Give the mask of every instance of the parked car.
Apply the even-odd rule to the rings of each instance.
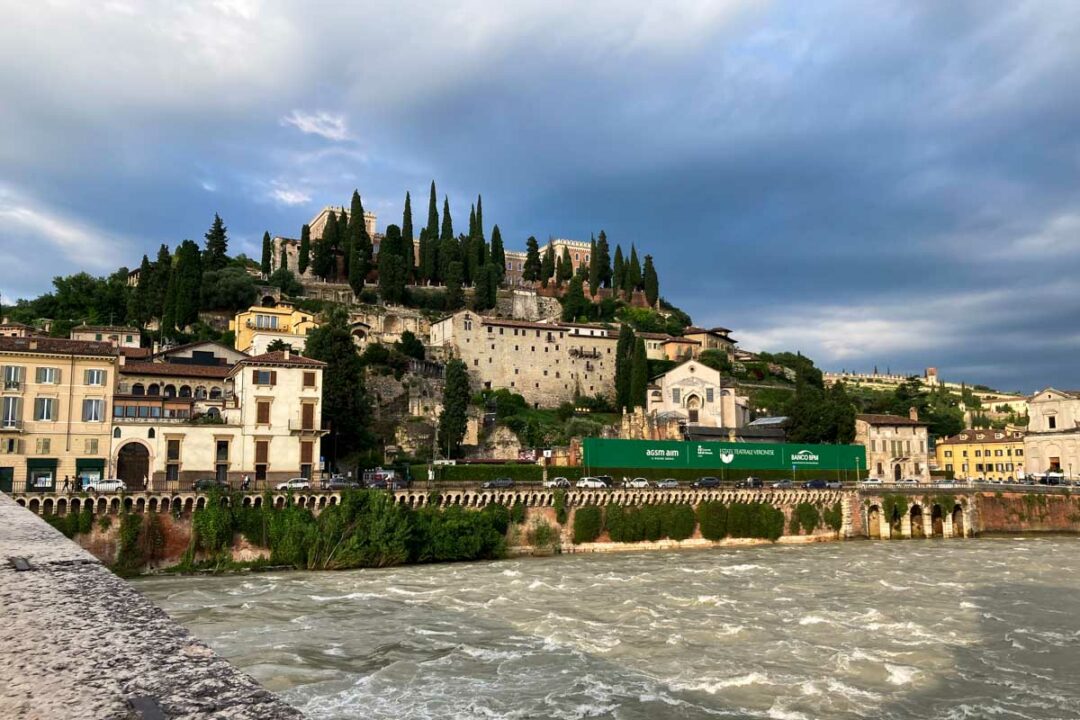
[[[126,484],[122,480],[114,478],[90,480],[84,481],[83,491],[88,492],[97,492],[102,493],[121,492],[126,491]]]
[[[663,478],[655,484],[658,489],[673,489],[679,487],[678,481],[673,478]]]
[[[360,483],[342,476],[334,476],[322,483],[322,489],[327,490],[357,489],[361,487]]]
[[[630,479],[624,479],[622,486],[628,488],[647,488],[651,487],[651,483],[645,478],[641,477]]]
[[[750,489],[755,488],[762,488],[765,486],[761,478],[750,476],[735,483],[735,487],[738,488]]]
[[[600,475],[595,477],[604,483],[605,487],[609,487],[609,488],[614,486],[614,480],[612,476],[608,475]]]
[[[198,479],[193,482],[193,490],[198,491],[204,491],[216,488],[227,489],[230,487],[229,482],[210,477]]]
[[[570,481],[565,477],[561,477],[561,476],[546,480],[542,483],[544,488],[569,488],[571,485]]]
[[[882,485],[883,483],[882,479],[874,477],[868,477],[868,478],[861,480],[859,484],[868,485]]]
[[[297,478],[293,478],[277,485],[276,489],[280,491],[287,490],[311,490],[311,485],[309,480],[302,477]]]
[[[597,489],[606,488],[607,486],[601,478],[597,477],[586,476],[579,479],[576,483],[577,488]]]
[[[840,481],[827,481],[826,484],[826,488],[831,489],[842,489],[844,484]]]
[[[498,477],[496,478],[482,483],[481,487],[485,489],[500,489],[513,487],[515,483],[513,479],[509,477]]]
[[[776,489],[791,489],[793,486],[793,481],[789,479],[782,479],[772,483],[770,487]]]
[[[911,485],[918,484],[918,479],[910,477],[906,477],[908,478],[903,478],[899,480],[897,484],[907,485]]]
[[[715,488],[720,487],[721,483],[719,478],[710,476],[701,477],[691,483],[691,487],[696,488]]]
[[[825,489],[827,485],[826,481],[821,479],[813,479],[802,483],[802,488],[807,489]]]

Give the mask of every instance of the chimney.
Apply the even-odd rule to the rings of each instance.
[[[914,407],[909,407],[909,418],[913,421],[918,421],[918,410]]]
[[[290,360],[291,355],[290,351],[287,347],[284,351],[284,360]]]

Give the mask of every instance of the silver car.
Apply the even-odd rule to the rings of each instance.
[[[126,491],[126,484],[122,480],[114,478],[104,479],[88,479],[84,481],[83,490],[87,492],[109,493]]]
[[[672,489],[680,487],[678,481],[672,478],[666,478],[661,480],[656,483],[656,487],[660,489]]]

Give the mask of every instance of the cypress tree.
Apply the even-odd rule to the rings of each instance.
[[[378,256],[379,282],[379,289],[380,295],[384,302],[390,304],[400,304],[404,298],[404,293],[407,280],[405,266],[402,256],[403,248],[400,228],[393,224],[388,226]]]
[[[589,262],[589,289],[590,295],[595,295],[600,286],[601,271],[599,263],[600,258],[597,249],[597,242],[594,236],[590,241]]]
[[[475,221],[476,227],[476,236],[481,239],[485,239],[482,211],[482,198],[479,194],[476,205]]]
[[[308,224],[303,224],[301,231],[301,236],[299,249],[298,268],[301,275],[307,270],[311,260],[311,251],[310,228]]]
[[[171,304],[171,325],[166,328],[166,332],[188,326],[197,321],[202,279],[202,264],[201,255],[198,245],[190,240],[184,240],[178,248],[176,262],[173,269],[169,284],[167,305]]]
[[[646,391],[648,380],[648,369],[645,345],[643,338],[637,338],[634,347],[630,378],[629,401],[631,407],[646,406]]]
[[[172,256],[167,245],[161,244],[152,271],[152,282],[149,289],[150,316],[162,319],[164,315],[165,300],[172,268]]]
[[[432,279],[431,252],[431,245],[427,228],[426,227],[421,229],[419,237],[418,247],[419,259],[416,276],[420,282],[427,283]]]
[[[487,263],[479,270],[475,286],[473,308],[479,312],[493,308],[497,305],[497,294],[498,284],[496,268],[492,263]]]
[[[432,179],[430,190],[428,216],[426,229],[428,230],[429,238],[433,241],[437,240],[439,236],[439,217],[437,207],[437,200],[435,183]]]
[[[365,281],[364,263],[360,255],[361,249],[355,244],[353,244],[348,265],[349,270],[348,275],[348,281],[351,288],[358,299],[364,287]]]
[[[632,244],[630,258],[626,268],[626,274],[624,280],[624,290],[629,300],[633,291],[640,288],[642,279],[641,273],[641,269],[635,247]]]
[[[407,277],[413,277],[415,274],[415,252],[410,192],[406,193],[401,230],[402,240],[402,256],[403,264]]]
[[[617,291],[621,291],[624,286],[625,276],[626,269],[621,246],[617,244],[614,259],[612,285]]]
[[[579,275],[571,279],[567,292],[561,300],[562,304],[562,320],[565,322],[573,322],[580,316],[587,312],[589,303],[584,294],[582,279]]]
[[[261,271],[264,277],[268,277],[271,273],[272,255],[272,246],[270,234],[267,230],[263,235],[262,244]]]
[[[612,286],[612,277],[611,258],[609,245],[605,231],[601,230],[597,242],[596,249],[599,278],[592,281],[603,287],[608,288]]]
[[[615,367],[616,407],[621,411],[630,405],[630,378],[635,335],[629,325],[623,324],[620,329],[616,350]]]
[[[526,258],[523,269],[522,276],[522,280],[533,282],[540,280],[541,268],[541,260],[539,254],[538,244],[536,238],[531,236],[527,239],[526,248],[527,246]]]
[[[505,282],[506,266],[505,252],[500,230],[497,224],[493,228],[491,243],[491,262],[496,266],[497,280],[497,284],[501,286]]]
[[[573,276],[573,263],[568,248],[564,246],[562,252],[557,269],[556,280],[557,284],[561,286],[570,280]]]
[[[365,391],[363,366],[347,324],[348,316],[344,308],[336,307],[329,310],[329,317],[308,335],[305,347],[305,355],[326,363],[322,378],[323,417],[329,421],[335,436],[324,441],[323,454],[329,456],[334,451],[340,456],[366,449],[371,444],[370,422],[372,405]]]
[[[204,265],[206,270],[215,270],[224,267],[228,261],[227,253],[228,243],[226,232],[227,229],[219,215],[215,213],[214,219],[210,228],[204,236],[206,240],[206,248]]]
[[[469,239],[477,237],[477,231],[476,216],[475,205],[471,205],[470,209],[469,230],[468,235]]]
[[[655,306],[659,297],[658,278],[651,255],[646,255],[645,258],[643,274],[643,284],[645,296],[647,301],[650,306]]]
[[[440,243],[455,239],[454,235],[451,215],[448,201],[448,197],[444,196],[444,204],[441,228]]]
[[[541,263],[540,277],[542,286],[547,287],[549,280],[555,276],[555,257],[553,244],[549,243],[543,256]]]
[[[311,268],[315,275],[324,280],[328,279],[332,271],[333,261],[333,254],[332,250],[334,239],[337,233],[337,222],[336,215],[331,211],[328,216],[322,235],[314,244]]]
[[[445,298],[446,302],[446,309],[449,311],[455,311],[461,309],[464,305],[464,294],[462,288],[463,267],[461,262],[456,259],[449,263],[447,270]]]
[[[348,218],[348,223],[343,230],[348,239],[345,244],[348,252],[346,267],[350,281],[353,275],[352,266],[353,258],[359,263],[358,271],[365,279],[371,267],[372,243],[367,231],[364,219],[364,210],[360,194],[355,188],[350,205],[350,212]],[[339,232],[343,231],[339,223]],[[351,252],[355,246],[356,252]]]
[[[144,325],[153,313],[150,303],[150,291],[153,280],[153,270],[147,255],[144,254],[140,266],[138,283],[131,297],[129,315],[140,325]]]
[[[458,241],[452,237],[445,237],[439,240],[438,259],[439,275],[444,284],[448,284],[449,280],[449,267],[452,262],[460,262],[460,247]],[[458,277],[459,282],[463,281],[463,267],[461,273]]]
[[[470,389],[468,373],[465,363],[457,358],[447,362],[446,369],[444,391],[442,401],[443,409],[439,419],[438,436],[439,447],[454,457],[460,454],[461,443],[464,437],[467,426],[467,415],[470,396]]]

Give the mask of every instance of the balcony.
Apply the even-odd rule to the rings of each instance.
[[[324,435],[330,430],[325,424],[321,427],[315,427],[313,423],[306,423],[301,420],[289,420],[289,430],[296,433],[314,435]]]
[[[21,433],[24,429],[24,424],[22,420],[4,419],[0,421],[0,432],[14,432]]]
[[[3,392],[22,392],[24,385],[23,381],[17,380],[5,380],[3,383]]]

